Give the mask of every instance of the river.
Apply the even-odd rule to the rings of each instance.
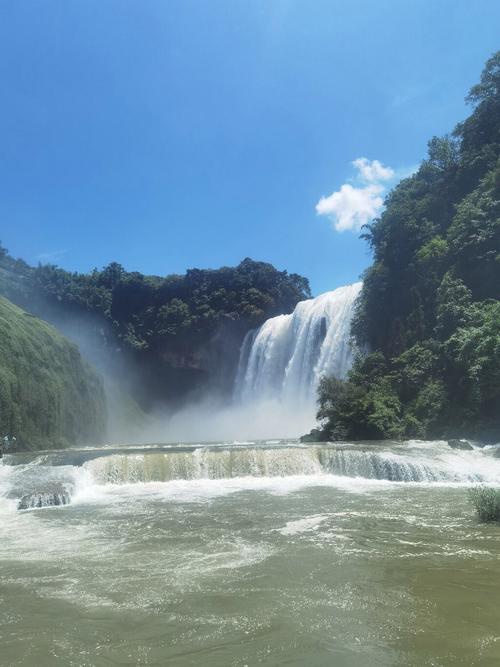
[[[253,443],[187,444],[76,450],[4,457],[0,473],[0,665],[104,667],[114,665],[230,666],[277,665],[319,667],[499,665],[500,659],[500,526],[478,524],[468,498],[468,488],[480,482],[500,485],[500,460],[492,447],[456,452],[443,442],[377,443],[299,446],[294,440]]]

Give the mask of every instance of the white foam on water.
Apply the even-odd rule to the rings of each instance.
[[[237,478],[262,478],[269,479],[302,476],[319,477],[323,475],[354,480],[362,480],[416,483],[477,483],[500,484],[500,461],[489,451],[478,449],[469,451],[453,450],[445,443],[410,443],[406,445],[396,444],[390,448],[353,446],[303,446],[285,445],[276,447],[266,446],[201,447],[191,451],[123,454],[111,454],[87,462],[82,466],[95,484],[112,484],[119,485],[140,483],[206,480],[223,480]]]
[[[392,482],[388,480],[368,479],[359,477],[355,478],[325,474],[316,475],[298,475],[283,477],[248,477],[212,480],[208,479],[188,480],[177,480],[166,482],[146,482],[130,484],[91,484],[86,488],[79,491],[72,499],[72,504],[95,504],[108,505],[138,501],[163,500],[177,503],[202,502],[234,494],[248,492],[257,492],[284,496],[309,488],[333,488],[354,494],[363,494],[384,492],[392,488],[410,486],[416,488],[470,488],[471,482]]]
[[[327,513],[322,515],[315,515],[291,521],[288,521],[284,527],[278,530],[279,533],[285,536],[294,535],[319,529],[322,523],[330,517]]]
[[[49,466],[43,458],[27,465],[0,466],[0,512],[11,512],[27,487],[36,494],[55,481],[65,486],[73,504],[91,503],[114,504],[133,499],[162,499],[174,502],[200,502],[240,492],[262,492],[285,495],[307,487],[334,487],[350,493],[367,493],[407,484],[423,486],[457,487],[484,484],[500,487],[500,460],[489,449],[453,450],[444,442],[412,442],[367,448],[351,446],[267,446],[202,447],[187,451],[152,451],[141,453],[115,453],[90,460],[80,466]]]

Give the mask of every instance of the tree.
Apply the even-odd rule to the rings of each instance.
[[[478,84],[472,88],[467,99],[473,106],[472,113],[447,136],[430,139],[427,156],[416,173],[401,182],[387,197],[385,209],[379,219],[363,229],[362,237],[369,242],[375,261],[366,272],[352,327],[359,348],[372,352],[356,362],[346,382],[323,381],[319,392],[320,416],[327,432],[339,428],[350,437],[391,437],[398,433],[413,437],[441,437],[447,434],[467,433],[500,439],[500,361],[500,55],[500,51],[488,59]]]
[[[455,278],[451,272],[447,272],[444,277],[438,290],[437,301],[437,313],[436,332],[439,338],[443,340],[448,338],[455,330],[470,323],[473,313],[471,306],[471,292],[460,278]]]
[[[480,82],[472,87],[466,99],[469,103],[476,105],[482,102],[500,101],[500,50],[490,57],[486,63],[481,75]]]

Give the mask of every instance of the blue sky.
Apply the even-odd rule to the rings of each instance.
[[[485,0],[356,1],[206,0],[43,0],[5,0],[0,3],[0,79],[3,85],[0,112],[0,238],[13,254],[33,263],[50,260],[69,270],[85,271],[116,260],[128,269],[157,274],[183,272],[186,268],[234,265],[247,255],[308,276],[315,294],[355,280],[371,259],[355,228],[374,212],[385,191],[424,157],[428,138],[447,132],[468,113],[463,97],[478,78],[485,60],[499,47],[500,2]],[[348,207],[361,206],[362,217]]]

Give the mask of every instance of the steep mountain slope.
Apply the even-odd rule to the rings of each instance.
[[[360,356],[346,383],[326,378],[320,388],[320,417],[324,425],[324,436],[344,438],[431,437],[457,434],[500,439],[500,58],[499,51],[487,62],[479,84],[473,87],[467,99],[473,107],[471,115],[456,127],[451,136],[435,137],[429,142],[428,156],[414,175],[402,181],[387,198],[385,210],[380,218],[366,228],[364,235],[373,250],[374,262],[366,273],[353,327],[360,349],[368,349],[372,354]]]
[[[51,326],[19,308],[4,298],[0,297],[0,435],[16,436],[19,448],[30,449],[64,447],[79,443],[92,443],[101,442],[105,436],[106,424],[106,407],[103,387],[100,379],[92,369],[81,357],[77,347],[62,336]]]

